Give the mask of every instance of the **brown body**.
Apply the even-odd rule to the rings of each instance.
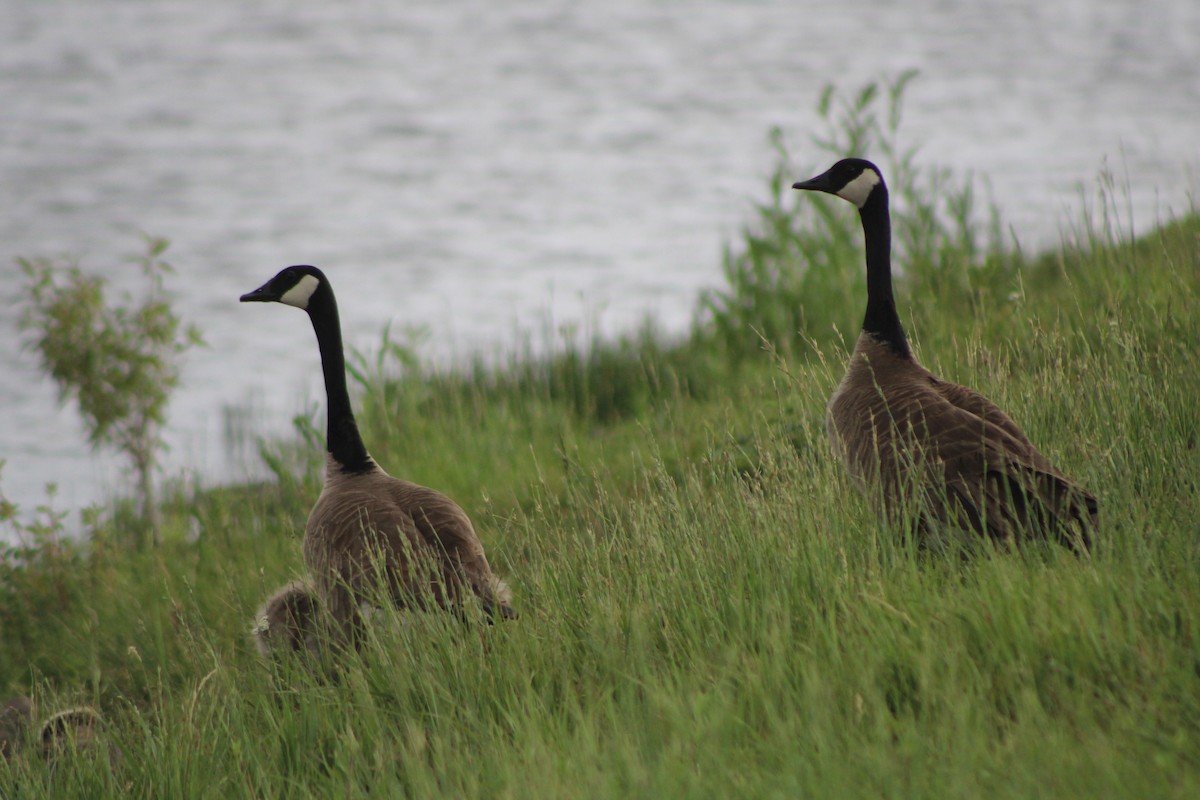
[[[1079,549],[1086,548],[1097,513],[1096,499],[1058,470],[1037,450],[1013,420],[987,398],[972,389],[941,380],[919,364],[910,354],[900,354],[865,331],[860,336],[844,377],[830,399],[827,410],[828,431],[833,450],[857,483],[880,504],[879,510],[890,518],[916,514],[920,533],[940,524],[971,529],[1000,542],[1050,534]]]
[[[353,623],[363,603],[373,603],[381,586],[387,590],[398,607],[424,607],[430,602],[444,608],[460,607],[467,594],[478,595],[487,611],[511,617],[508,588],[492,572],[481,543],[466,513],[441,492],[390,476],[376,465],[372,471],[346,474],[332,457],[328,459],[325,486],[308,519],[303,545],[304,559],[333,618],[342,628]]]
[[[293,581],[273,593],[264,603],[255,616],[255,625],[252,632],[255,645],[260,655],[266,658],[272,655],[292,652],[318,656],[320,647],[319,638],[319,601],[313,588],[305,582]]]

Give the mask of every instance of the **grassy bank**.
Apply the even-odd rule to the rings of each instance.
[[[508,366],[430,373],[396,347],[358,370],[363,437],[388,471],[447,491],[475,518],[494,566],[511,581],[521,619],[477,633],[439,615],[386,616],[372,644],[331,683],[290,664],[264,667],[247,642],[253,610],[271,590],[302,571],[298,539],[319,486],[319,435],[267,448],[278,479],[259,485],[178,494],[165,508],[164,546],[140,556],[116,545],[121,516],[98,523],[88,548],[46,544],[0,574],[0,689],[30,691],[45,710],[85,701],[101,710],[120,760],[112,771],[104,754],[0,766],[0,796],[61,797],[397,796],[516,797],[1196,796],[1200,774],[1200,218],[1187,218],[1130,243],[1089,222],[1060,251],[1027,257],[981,244],[962,208],[898,238],[908,271],[899,288],[901,310],[923,362],[946,377],[979,388],[1009,410],[1043,451],[1100,497],[1104,526],[1090,562],[1049,546],[961,561],[917,554],[875,519],[827,452],[823,413],[862,311],[861,252],[850,207],[794,211],[787,200],[766,202],[745,241],[727,254],[728,293],[707,298],[707,315],[686,342],[666,343],[649,334],[543,361],[514,356]],[[931,187],[895,179],[918,212]],[[782,320],[758,327],[746,314]]]

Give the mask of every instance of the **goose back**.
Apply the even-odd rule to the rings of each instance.
[[[887,515],[917,514],[918,529],[926,532],[934,523],[966,527],[1004,542],[1035,535],[1053,535],[1076,548],[1086,548],[1097,516],[1097,500],[1054,467],[1007,414],[979,392],[940,379],[908,355],[900,354],[867,332],[861,333],[844,377],[826,407],[828,431],[834,453],[863,490],[876,493],[880,511]]]
[[[390,476],[377,466],[365,472],[347,473],[329,456],[325,486],[308,519],[304,540],[304,557],[334,620],[349,625],[359,611],[358,606],[374,587],[385,586],[398,607],[424,607],[430,602],[446,609],[460,606],[468,592],[479,596],[489,614],[495,609],[504,617],[513,617],[507,586],[493,575],[482,545],[467,514],[447,496],[435,490]]]
[[[291,581],[275,592],[264,602],[255,615],[255,623],[252,633],[255,647],[263,658],[290,652],[303,653],[314,657],[320,654],[320,604],[312,586],[302,581]]]

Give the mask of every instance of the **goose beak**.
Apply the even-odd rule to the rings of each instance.
[[[269,283],[239,297],[240,302],[271,302],[279,299],[269,288]]]
[[[795,182],[792,186],[793,189],[802,190],[811,190],[832,193],[828,178],[828,172],[804,181]]]

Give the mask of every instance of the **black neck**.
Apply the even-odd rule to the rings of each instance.
[[[893,291],[891,265],[891,229],[886,186],[880,184],[872,193],[867,202],[859,211],[864,233],[867,273],[867,306],[863,323],[863,331],[869,333],[902,356],[912,357],[897,311]]]
[[[352,410],[347,386],[343,346],[336,301],[328,284],[324,280],[310,299],[308,311],[318,341],[327,395],[327,450],[346,472],[360,472],[370,469],[373,464],[362,440]]]

